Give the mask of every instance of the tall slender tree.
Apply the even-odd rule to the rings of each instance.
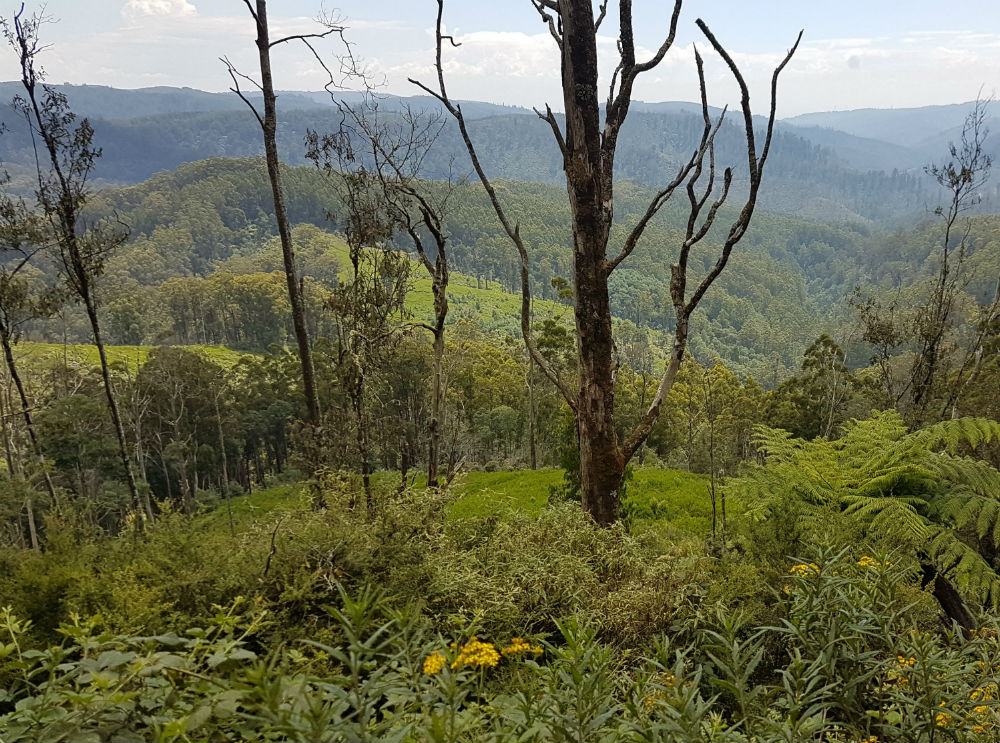
[[[342,27],[332,25],[321,33],[290,36],[271,40],[266,0],[243,0],[254,22],[257,35],[256,42],[259,61],[259,81],[242,73],[225,57],[221,58],[233,81],[232,89],[250,108],[262,131],[267,168],[271,187],[275,218],[280,239],[288,293],[301,368],[303,388],[309,423],[317,429],[321,423],[321,414],[303,296],[303,285],[297,269],[290,224],[287,213],[276,139],[277,125],[277,98],[274,88],[271,60],[271,48],[290,41],[300,40],[313,50],[309,40],[342,32]],[[262,110],[241,89],[241,80],[256,88],[262,99]]]
[[[79,121],[70,109],[66,96],[43,82],[44,77],[36,59],[44,48],[39,39],[40,26],[48,19],[41,14],[26,16],[23,4],[11,21],[2,23],[4,35],[19,58],[23,94],[14,100],[15,107],[25,116],[36,148],[38,187],[36,193],[39,208],[50,224],[63,275],[68,287],[84,306],[98,352],[107,404],[116,432],[121,462],[135,512],[139,515],[143,510],[113,385],[99,318],[99,307],[96,284],[108,256],[126,240],[128,233],[123,224],[105,224],[86,225],[82,211],[89,195],[88,179],[102,151],[93,144],[94,130],[86,118]],[[136,522],[142,528],[142,518]]]
[[[30,214],[21,200],[5,196],[0,201],[0,322],[0,341],[9,377],[17,390],[24,422],[32,452],[37,460],[41,477],[53,505],[58,508],[58,498],[39,443],[32,416],[32,407],[13,353],[19,326],[26,321],[45,314],[56,294],[48,291],[42,295],[33,296],[26,280],[20,275],[34,256],[44,245],[36,215]]]

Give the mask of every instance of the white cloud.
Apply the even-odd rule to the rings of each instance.
[[[173,18],[188,17],[198,14],[195,6],[186,0],[129,0],[121,9],[121,15],[128,20],[135,20],[148,16]]]

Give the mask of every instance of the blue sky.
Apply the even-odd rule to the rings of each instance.
[[[746,72],[759,111],[765,107],[770,69],[803,27],[804,43],[782,80],[778,115],[866,107],[901,107],[959,102],[1000,90],[1000,2],[983,0],[883,2],[789,0],[766,3],[726,0],[691,0],[685,4],[678,39],[668,59],[638,85],[635,97],[650,101],[692,99],[696,94],[691,43],[702,43],[693,20],[702,16]],[[53,44],[43,61],[52,81],[133,87],[174,85],[224,91],[229,81],[217,57],[225,54],[249,71],[254,67],[253,28],[242,0],[49,0],[47,12],[61,21],[45,28],[45,39]],[[448,83],[454,96],[523,105],[559,104],[556,50],[528,0],[447,0],[445,17],[449,30],[464,42],[460,49],[448,51]],[[411,93],[406,76],[429,77],[435,0],[344,0],[327,8],[340,10],[356,49],[391,93]],[[276,50],[274,60],[278,87],[288,89],[315,89],[321,85],[316,63],[299,50]],[[634,0],[639,48],[655,48],[665,30],[671,6],[667,0]],[[321,5],[320,0],[270,0],[271,24],[281,33],[306,31]],[[736,91],[719,61],[708,58],[708,74],[712,103],[733,102]],[[611,19],[601,31],[606,73],[612,69],[615,26]],[[17,72],[14,58],[0,56],[0,77],[11,80]]]

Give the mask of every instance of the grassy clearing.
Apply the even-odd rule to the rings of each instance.
[[[711,532],[712,510],[708,489],[709,481],[708,476],[677,470],[641,469],[635,471],[634,477],[627,485],[626,498],[634,520],[639,523],[668,523],[678,529],[700,535],[705,535]],[[734,509],[729,508],[731,516]]]
[[[497,281],[488,288],[481,288],[475,277],[452,271],[449,275],[448,297],[450,303],[449,324],[468,317],[475,318],[482,328],[488,332],[518,333],[521,304],[521,295],[506,292]],[[405,308],[415,319],[430,320],[434,317],[432,282],[422,264],[411,257],[412,274],[405,301]],[[349,281],[351,277],[349,248],[340,236],[333,235],[330,244],[330,251],[344,268],[338,273],[342,281]],[[571,308],[553,301],[536,298],[533,302],[535,314],[538,318],[553,316],[571,317]]]
[[[640,529],[666,524],[678,530],[700,536],[710,533],[712,515],[707,476],[675,470],[644,469],[636,471],[627,488],[628,511],[635,525]],[[491,472],[468,472],[454,483],[456,498],[448,507],[448,518],[454,520],[492,516],[501,517],[517,512],[538,515],[548,502],[551,488],[561,486],[564,472],[560,469],[540,469]],[[236,526],[246,524],[271,511],[291,511],[306,507],[306,493],[303,485],[281,485],[231,499]],[[228,518],[224,502],[206,517],[212,525],[228,529]],[[376,488],[395,487],[397,475],[389,472],[376,479]],[[730,517],[738,508],[737,504],[729,502]],[[423,487],[422,478],[416,478],[414,488]]]
[[[96,346],[88,344],[70,344],[31,342],[20,342],[14,349],[17,360],[31,368],[45,367],[50,368],[61,365],[97,367],[100,362]],[[123,365],[132,374],[147,360],[149,353],[156,346],[144,346],[110,345],[105,348],[111,365]],[[225,368],[233,367],[241,358],[250,354],[218,346],[193,345],[182,347],[187,350],[198,353]]]
[[[288,484],[254,491],[250,494],[231,498],[231,503],[234,525],[238,528],[250,525],[264,515],[273,512],[284,512],[291,513],[308,507],[306,488],[301,484]],[[228,531],[229,526],[226,502],[222,499],[217,506],[205,515],[205,526],[210,530]]]
[[[550,486],[558,486],[562,481],[563,471],[559,469],[542,469],[493,472],[471,472],[463,476],[456,489],[460,497],[449,506],[448,517],[455,519],[479,517],[489,515],[500,515],[514,511],[539,512],[548,501]]]

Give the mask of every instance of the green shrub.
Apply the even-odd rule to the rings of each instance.
[[[274,646],[265,658],[251,649],[270,621],[262,607],[242,600],[182,634],[134,637],[101,633],[99,618],[62,627],[63,642],[38,650],[25,650],[28,627],[7,609],[0,613],[0,729],[4,740],[93,740],[506,741],[510,740],[753,741],[993,741],[998,732],[1000,645],[994,625],[968,636],[912,629],[921,599],[914,572],[889,557],[827,552],[790,565],[786,588],[776,596],[780,623],[753,627],[740,615],[721,608],[695,616],[670,639],[650,640],[640,655],[601,641],[596,623],[572,617],[558,619],[550,641],[484,634],[475,621],[454,623],[447,633],[434,630],[432,618],[412,604],[397,610],[378,589],[338,590],[339,608],[327,610],[329,638]]]

